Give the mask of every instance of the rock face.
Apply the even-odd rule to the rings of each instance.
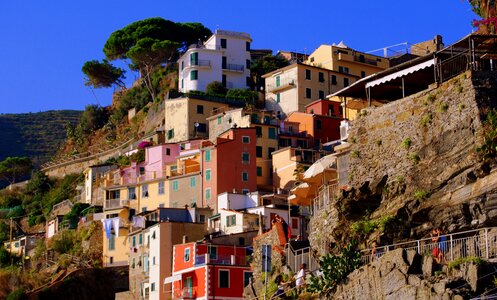
[[[442,275],[434,276],[433,259],[429,257],[422,257],[414,252],[398,249],[387,253],[378,260],[351,273],[343,284],[339,285],[332,298],[337,299],[401,299],[405,300],[412,299],[464,299],[459,293],[473,294],[479,292],[478,280],[482,267],[469,263],[462,265],[459,269],[449,270],[449,276]]]

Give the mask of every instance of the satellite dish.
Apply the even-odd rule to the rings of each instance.
[[[197,129],[199,127],[199,123],[197,122],[195,122],[194,125]]]

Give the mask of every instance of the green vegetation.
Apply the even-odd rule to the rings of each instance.
[[[7,296],[6,300],[20,300],[25,298],[25,292],[24,288],[18,288],[12,292]]]
[[[360,152],[357,150],[353,150],[351,153],[351,157],[354,158],[360,158],[361,156],[360,157]]]
[[[0,162],[0,178],[6,180],[10,184],[16,183],[19,179],[28,176],[32,169],[32,161],[27,157],[7,157],[6,159]]]
[[[437,108],[437,112],[442,113],[448,112],[447,111],[449,107],[450,106],[446,103],[444,102],[440,102],[442,103],[439,103]]]
[[[436,95],[434,94],[429,94],[427,97],[427,101],[432,102],[434,102],[436,99]]]
[[[390,223],[396,219],[392,216],[388,215],[382,217],[378,219],[371,220],[368,216],[365,216],[364,219],[353,223],[350,227],[351,231],[356,234],[365,236],[373,232],[378,229],[381,231],[384,231],[386,226]]]
[[[409,149],[412,143],[411,139],[408,137],[406,138],[402,141],[402,147],[405,149]]]
[[[125,79],[124,75],[125,71],[112,65],[105,59],[101,62],[94,60],[88,61],[84,64],[82,68],[82,72],[86,75],[85,81],[85,85],[94,87],[95,88],[107,88],[116,85],[122,88],[126,87],[123,81]]]
[[[250,70],[255,82],[255,87],[254,85],[255,90],[260,90],[261,87],[265,89],[265,81],[262,75],[266,74],[278,69],[289,65],[289,61],[282,57],[270,55],[267,55],[260,59],[252,62]]]
[[[414,198],[417,200],[424,200],[428,198],[429,196],[429,192],[428,192],[424,190],[417,190],[414,194]]]
[[[376,142],[375,142],[377,146],[381,146],[382,144],[382,140],[376,140]]]
[[[213,81],[206,86],[206,93],[210,95],[219,95],[226,96],[227,89],[225,88],[221,82],[217,81]]]
[[[480,160],[480,161],[484,161],[496,158],[497,152],[497,111],[493,108],[487,115],[484,125],[483,132],[483,143],[480,147],[476,148],[476,152]]]
[[[473,263],[477,265],[480,265],[484,263],[485,261],[482,259],[478,257],[476,257],[470,256],[472,257],[459,258],[455,260],[448,263],[448,268],[450,269],[459,268],[460,266],[461,265],[465,263]]]
[[[321,295],[326,295],[332,291],[336,286],[338,284],[347,277],[347,275],[359,267],[361,262],[360,257],[360,252],[356,250],[356,244],[354,240],[345,247],[341,249],[341,252],[338,256],[330,253],[320,258],[320,269],[324,275],[311,277],[311,281],[308,287],[308,292],[317,293]]]
[[[422,127],[426,127],[429,123],[431,123],[432,118],[432,114],[430,113],[428,113],[424,115],[423,116],[421,119],[420,123]]]
[[[420,157],[418,153],[417,152],[413,152],[408,155],[408,159],[414,164],[418,164],[420,161]]]

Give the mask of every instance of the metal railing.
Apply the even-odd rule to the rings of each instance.
[[[244,65],[232,64],[225,64],[227,65],[223,65],[222,68],[224,70],[240,72],[243,72],[244,70]]]
[[[423,239],[389,245],[388,246],[376,247],[374,256],[371,249],[362,250],[361,261],[366,264],[390,251],[401,248],[403,249],[416,251],[419,255],[431,255],[435,252],[441,252],[443,258],[447,261],[452,261],[460,258],[473,257],[488,259],[497,257],[497,228],[485,228],[445,235],[441,235],[437,242],[433,242],[431,237]]]
[[[191,61],[188,65],[190,67],[210,67],[211,65],[211,61],[209,60],[199,60],[195,61]]]
[[[215,257],[210,257],[209,254],[200,254],[202,255],[197,255],[195,258],[195,265],[213,264],[218,265],[230,265],[243,266],[247,266],[249,265],[249,261],[248,261],[246,256],[234,255],[218,255]]]
[[[445,81],[464,72],[469,69],[469,51],[465,51],[440,62],[438,65],[438,81],[441,82]]]
[[[294,79],[284,79],[280,81],[279,84],[269,84],[267,89],[268,89],[269,92],[277,91],[278,90],[282,90],[290,87],[294,87],[296,84]]]
[[[326,207],[333,201],[336,199],[336,195],[338,187],[338,182],[333,182],[335,183],[321,185],[318,190],[318,194],[313,200],[313,208],[312,215],[315,216],[317,212]]]
[[[105,202],[105,208],[106,210],[110,209],[121,208],[125,206],[129,206],[131,201],[133,201],[134,200],[124,199],[126,200],[116,199],[107,199]]]
[[[177,299],[195,299],[197,294],[197,287],[183,287],[185,288],[176,289],[174,292],[174,298]]]
[[[312,249],[309,247],[294,250],[291,245],[292,244],[287,244],[286,251],[286,256],[287,264],[294,273],[297,273],[303,263],[306,263],[309,270],[315,270],[320,269],[319,262],[312,254]]]

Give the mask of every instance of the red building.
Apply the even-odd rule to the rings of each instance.
[[[320,99],[312,102],[305,106],[305,112],[309,114],[313,114],[325,116],[334,116],[340,118],[344,117],[343,116],[343,109],[340,102],[325,100]]]
[[[232,128],[219,136],[216,141],[215,145],[209,146],[202,149],[202,159],[203,207],[209,206],[217,211],[217,195],[224,192],[251,192],[257,190],[256,157],[256,132],[255,128]]]
[[[184,244],[174,245],[173,256],[173,276],[166,278],[166,282],[173,282],[173,299],[242,299],[244,287],[248,284],[249,280],[252,275],[247,259],[249,255],[245,247],[238,247],[225,245],[203,244],[194,242]]]

